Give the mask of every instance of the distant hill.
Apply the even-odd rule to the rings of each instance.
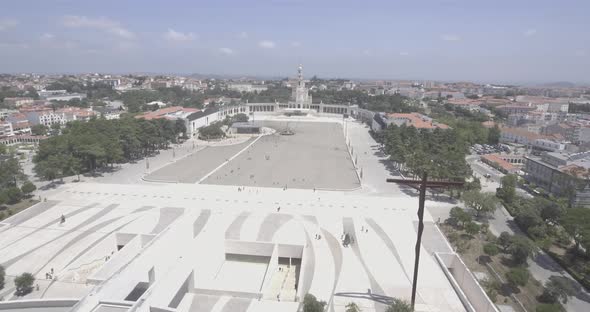
[[[576,84],[571,82],[561,81],[557,82],[554,82],[541,84],[539,85],[540,87],[555,88],[571,88],[576,87]]]

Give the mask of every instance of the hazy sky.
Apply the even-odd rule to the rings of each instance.
[[[505,0],[485,1],[477,0],[419,1],[278,0],[154,1],[145,0],[57,1],[0,0],[0,72],[163,72],[264,75],[293,75],[297,64],[303,63],[306,74],[327,77],[461,80],[499,82],[533,82],[556,81],[590,82],[590,0]]]

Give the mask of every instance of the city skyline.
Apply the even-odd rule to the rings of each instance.
[[[521,84],[566,81],[577,83],[589,83],[586,73],[590,65],[590,44],[579,39],[590,26],[582,14],[589,8],[587,3],[573,0],[558,6],[548,1],[495,2],[491,4],[462,1],[430,1],[423,3],[355,2],[257,1],[247,5],[233,1],[195,4],[183,1],[145,4],[139,1],[88,3],[65,1],[38,2],[32,1],[4,2],[0,21],[0,68],[7,73],[26,72],[57,73],[103,72],[122,73],[136,72],[235,75],[274,77],[289,76],[295,64],[304,63],[307,69],[306,76],[366,79],[394,79],[491,82]]]

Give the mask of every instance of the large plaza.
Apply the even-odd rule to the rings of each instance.
[[[263,129],[259,134],[233,134],[219,141],[205,142],[194,138],[136,163],[125,164],[113,172],[39,192],[40,203],[0,223],[0,264],[7,269],[6,287],[0,291],[0,309],[15,312],[67,311],[106,312],[140,311],[145,312],[249,312],[300,311],[304,295],[311,294],[327,304],[326,311],[344,312],[348,303],[355,303],[364,311],[385,311],[394,298],[409,300],[411,295],[416,232],[418,228],[416,191],[387,183],[386,178],[398,176],[364,124],[346,115],[319,114],[307,93],[300,69],[298,86],[283,113],[274,111],[251,115],[253,127]],[[450,203],[427,201],[415,311],[496,311],[493,305],[438,229],[436,222],[449,213]],[[25,271],[36,277],[34,290],[22,298],[15,294],[14,278]]]

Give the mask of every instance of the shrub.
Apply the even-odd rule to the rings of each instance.
[[[503,250],[506,252],[512,241],[513,236],[507,232],[505,231],[501,233],[497,241],[498,245],[502,246]]]
[[[29,195],[36,190],[36,187],[32,182],[28,181],[21,186],[21,192],[28,196]]]
[[[16,291],[17,296],[23,296],[31,292],[33,288],[33,284],[35,280],[34,276],[30,273],[23,273],[15,278],[14,283],[15,283]]]
[[[544,224],[540,224],[540,225],[533,226],[529,228],[528,228],[527,232],[533,239],[537,240],[545,238],[547,235],[547,228]]]
[[[527,283],[529,279],[530,275],[529,271],[525,268],[520,267],[518,268],[514,268],[510,269],[510,271],[506,273],[506,277],[509,283],[514,286],[525,286]]]
[[[566,278],[552,277],[545,283],[543,293],[539,297],[539,301],[545,303],[551,304],[555,304],[560,302],[565,304],[568,300],[568,296],[575,293],[575,290]]]
[[[558,312],[562,311],[562,307],[558,304],[551,304],[541,303],[535,308],[535,312]]]
[[[484,253],[490,256],[494,256],[498,254],[499,253],[499,249],[497,245],[492,243],[486,243],[483,247],[483,249]]]
[[[352,302],[348,304],[344,307],[346,308],[345,312],[361,312],[361,310],[356,303]]]
[[[391,305],[387,308],[386,312],[411,312],[413,311],[409,303],[403,300],[397,298],[393,298],[393,301]]]
[[[304,298],[303,305],[303,311],[306,312],[323,312],[326,302],[322,301],[318,301],[316,297],[314,295],[310,294],[306,294]]]

